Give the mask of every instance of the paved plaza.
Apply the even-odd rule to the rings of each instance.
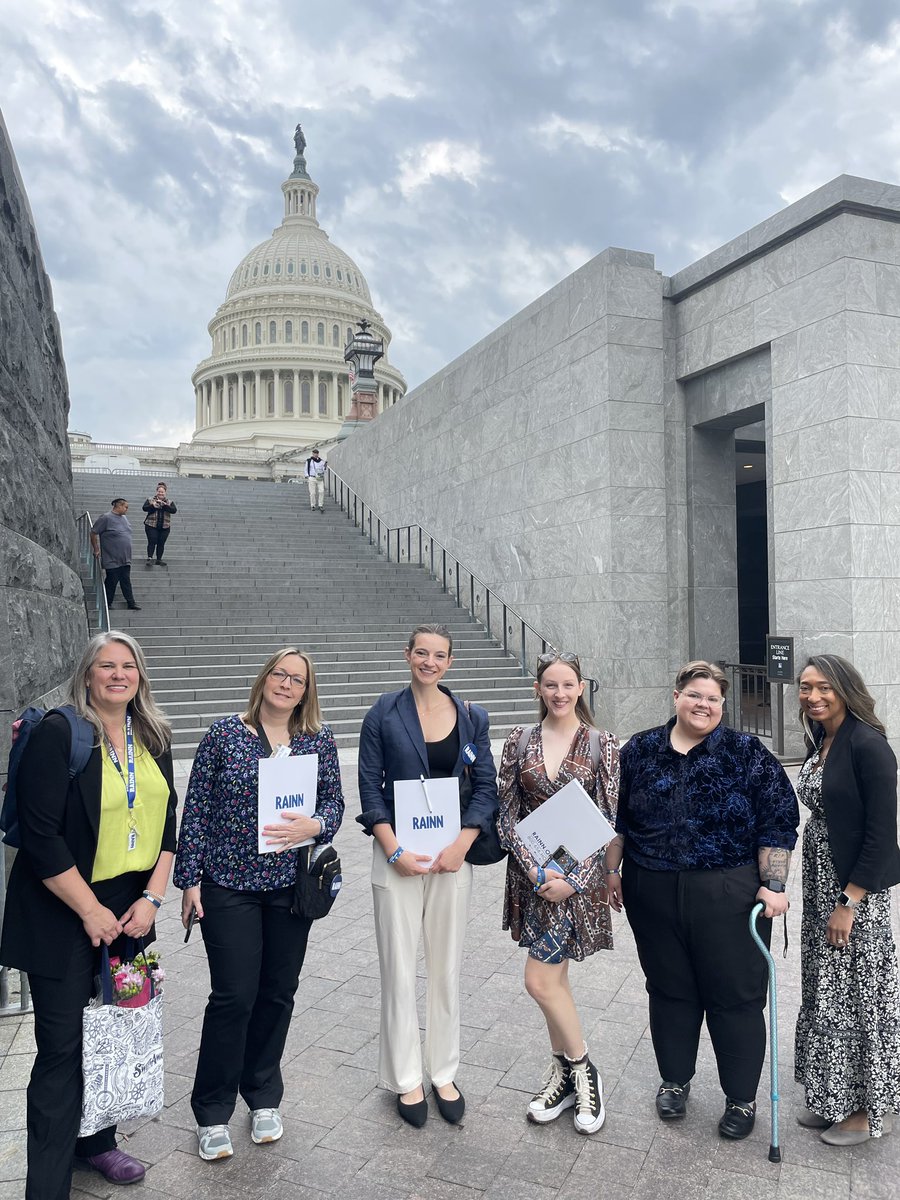
[[[758,1125],[746,1142],[725,1142],[715,1132],[723,1104],[708,1043],[704,1045],[686,1120],[669,1126],[656,1120],[653,1101],[658,1081],[648,1030],[646,994],[626,920],[613,914],[616,949],[572,966],[575,991],[593,1057],[603,1075],[607,1107],[606,1125],[592,1138],[576,1134],[569,1113],[547,1127],[530,1125],[523,1114],[549,1057],[543,1020],[522,986],[524,955],[499,927],[505,866],[478,868],[462,984],[462,1064],[458,1081],[468,1103],[465,1121],[454,1128],[440,1119],[433,1104],[426,1128],[416,1131],[399,1120],[392,1096],[376,1088],[379,987],[369,880],[370,843],[356,824],[355,751],[342,752],[348,812],[337,842],[344,865],[345,887],[332,914],[314,927],[283,1064],[285,1133],[279,1144],[257,1147],[250,1142],[248,1116],[241,1103],[232,1124],[236,1155],[229,1161],[209,1164],[199,1161],[189,1098],[208,982],[201,937],[184,946],[177,891],[171,888],[158,925],[166,970],[166,1107],[158,1117],[125,1132],[124,1148],[148,1165],[145,1183],[124,1195],[160,1200],[435,1200],[659,1200],[684,1196],[694,1200],[893,1200],[900,1195],[900,1138],[889,1137],[852,1149],[831,1148],[793,1121],[799,1101],[792,1081],[793,1023],[799,999],[799,853],[794,860],[791,880],[790,951],[783,960],[781,925],[772,939],[778,962],[783,1163],[769,1164],[768,1070],[762,1079]],[[33,1050],[31,1018],[0,1022],[3,1056],[0,1075],[0,1200],[23,1197],[25,1093]],[[72,1197],[94,1200],[121,1194],[98,1175],[76,1172]],[[178,763],[177,783],[182,794],[190,766]]]

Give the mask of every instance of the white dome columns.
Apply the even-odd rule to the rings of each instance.
[[[387,349],[391,334],[372,304],[368,286],[356,263],[329,240],[316,218],[318,188],[308,175],[304,154],[306,142],[299,125],[294,136],[295,153],[293,174],[282,184],[285,218],[270,238],[250,250],[233,273],[224,300],[209,325],[210,354],[194,368],[196,442],[273,447],[324,441],[341,430],[351,410],[351,387],[343,350],[362,318]],[[384,357],[379,361],[364,406],[368,420],[397,402],[407,391],[402,374]]]

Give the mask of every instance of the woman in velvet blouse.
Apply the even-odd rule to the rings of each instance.
[[[820,1130],[821,1139],[830,1145],[851,1146],[882,1135],[885,1114],[900,1112],[900,986],[891,923],[890,887],[900,882],[900,851],[897,844],[897,763],[862,677],[850,662],[833,654],[811,656],[799,678],[800,707],[808,754],[797,784],[800,801],[811,811],[803,834],[803,919],[801,933],[802,1004],[796,1029],[795,1078],[804,1086],[806,1109],[797,1117],[801,1125]]]
[[[472,866],[464,859],[482,829],[487,832],[496,820],[497,792],[487,713],[483,708],[462,703],[440,682],[452,663],[451,632],[443,625],[420,625],[412,632],[405,653],[411,676],[409,687],[380,697],[363,722],[359,750],[360,823],[373,838],[372,879],[382,992],[379,1083],[397,1095],[398,1112],[408,1123],[421,1128],[428,1116],[423,1077],[429,1075],[440,1115],[452,1123],[461,1119],[466,1103],[455,1082],[460,1056],[459,979],[472,884]],[[394,783],[399,780],[456,776],[460,781],[461,833],[433,859],[400,846],[394,827]],[[427,980],[426,1032],[423,1062],[416,1005],[416,958],[418,943],[424,934]]]

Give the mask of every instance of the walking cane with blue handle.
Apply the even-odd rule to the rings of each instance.
[[[777,1000],[775,962],[771,953],[756,928],[757,919],[766,907],[760,902],[755,905],[750,916],[750,933],[767,962],[769,978],[768,994],[769,998],[770,1073],[771,1111],[771,1139],[768,1157],[770,1162],[781,1163],[781,1154],[779,1143],[778,1114],[778,1066],[777,1047],[778,1043],[777,1022]]]

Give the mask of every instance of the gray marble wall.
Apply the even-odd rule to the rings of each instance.
[[[894,737],[900,735],[900,502],[900,365],[900,189],[843,176],[744,236],[750,242],[733,243],[666,283],[672,309],[668,322],[677,383],[691,428],[691,391],[722,374],[722,364],[745,354],[766,362],[770,381],[757,374],[751,404],[770,393],[765,406],[769,496],[770,629],[795,637],[799,662],[812,652],[837,652],[852,660],[862,672]],[[795,691],[789,688],[786,705],[790,747],[798,747]]]
[[[844,654],[861,668],[894,732],[900,727],[900,188],[842,176],[672,277],[662,280],[648,254],[608,249],[454,362],[334,452],[331,465],[392,525],[420,522],[558,645],[578,649],[602,684],[600,717],[624,735],[665,715],[673,670],[689,657],[731,658],[737,654],[733,429],[761,420],[766,431],[769,520],[770,630],[797,638],[798,657],[821,648]]]
[[[601,254],[344,443],[331,457],[331,465],[392,526],[420,522],[555,645],[580,652],[586,671],[600,680],[599,714],[613,729],[657,722],[661,689],[667,678],[666,510],[662,386],[662,279],[648,254],[611,249]]]
[[[68,394],[59,330],[31,214],[7,133],[0,116],[0,773],[5,773],[10,722],[21,707],[51,692],[69,675],[86,639],[86,623],[82,589],[76,570],[71,473],[66,433]]]

